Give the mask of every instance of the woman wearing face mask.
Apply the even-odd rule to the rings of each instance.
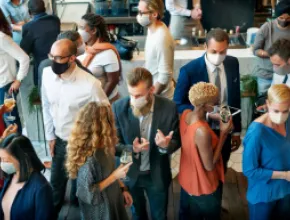
[[[268,112],[255,120],[250,126],[244,139],[243,166],[243,172],[248,180],[248,185],[247,196],[250,220],[266,220],[275,219],[284,220],[289,219],[290,213],[290,129],[289,109],[290,107],[290,90],[288,86],[284,84],[278,84],[270,87],[268,91],[268,98],[267,102]]]
[[[180,168],[178,179],[182,188],[181,190],[187,194],[190,212],[190,219],[195,219],[216,220],[220,219],[222,192],[222,187],[224,180],[224,174],[223,163],[221,155],[221,151],[225,141],[229,133],[233,128],[232,119],[227,123],[220,122],[220,136],[218,138],[207,122],[206,117],[207,112],[211,112],[214,110],[213,105],[218,102],[219,93],[217,87],[210,83],[200,82],[191,87],[189,94],[189,100],[194,107],[194,111],[188,110],[184,111],[180,119],[180,131],[182,143],[181,153]],[[180,220],[184,219],[180,212]]]
[[[272,45],[275,41],[282,38],[290,40],[290,1],[286,0],[279,2],[276,6],[276,13],[277,19],[265,23],[260,29],[257,33],[253,47],[253,52],[258,58],[258,63],[256,73],[258,85],[258,92],[259,96],[265,95],[267,91],[271,84],[273,75],[273,66],[270,60],[269,52],[267,52]]]
[[[52,190],[50,185],[41,173],[45,168],[37,156],[35,151],[29,139],[21,135],[11,134],[2,141],[0,145],[1,169],[9,176],[5,181],[3,189],[0,195],[0,219],[3,220],[41,220],[55,220],[52,196]]]
[[[84,54],[77,58],[82,62],[83,66],[87,67],[93,74],[97,78],[101,81],[103,88],[111,103],[115,101],[119,98],[118,90],[117,86],[119,82],[121,74],[121,62],[119,54],[115,47],[110,43],[110,39],[106,24],[103,17],[92,13],[90,13],[83,16],[78,28],[83,40],[87,44],[86,50]]]
[[[174,70],[173,66],[174,62],[174,41],[167,27],[161,20],[164,14],[164,5],[162,0],[139,0],[138,10],[137,21],[141,26],[148,28],[148,32],[146,40],[145,49],[145,66],[153,76],[153,82],[155,89],[154,93],[162,96],[166,98],[172,99],[174,94],[174,89],[173,76]]]

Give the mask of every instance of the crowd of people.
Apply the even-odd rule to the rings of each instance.
[[[0,219],[24,220],[50,220],[57,219],[63,204],[68,181],[71,181],[70,202],[80,208],[81,220],[129,220],[126,207],[131,207],[133,220],[148,220],[148,212],[145,207],[148,199],[152,220],[167,220],[168,193],[172,178],[170,166],[170,156],[181,147],[180,169],[178,179],[181,186],[179,214],[179,220],[196,219],[219,220],[222,208],[223,185],[231,152],[239,148],[241,141],[241,114],[230,115],[241,108],[239,60],[235,57],[227,55],[229,35],[221,29],[217,28],[207,32],[204,55],[181,67],[176,85],[173,80],[174,40],[169,30],[163,22],[164,6],[162,0],[139,0],[137,22],[148,29],[145,50],[145,67],[137,67],[126,73],[122,73],[122,63],[118,52],[112,44],[104,18],[91,12],[83,15],[78,25],[78,31],[60,32],[60,19],[54,15],[47,15],[44,0],[29,0],[27,5],[18,0],[2,0],[0,6],[0,105],[0,132],[1,136],[0,147],[1,171],[2,189],[0,195]],[[244,139],[243,171],[248,180],[247,198],[250,220],[290,219],[290,170],[289,149],[290,141],[289,130],[290,87],[290,4],[285,0],[281,0],[275,9],[278,19],[264,24],[258,33],[253,48],[253,53],[259,57],[258,74],[259,95],[265,95],[265,103],[257,108],[267,111],[251,124]],[[22,81],[28,74],[30,62],[29,56],[33,57],[34,71],[34,83],[38,87],[41,98],[46,139],[49,144],[52,159],[50,184],[42,174],[45,169],[29,139],[21,134],[22,126],[17,108],[16,97]],[[173,25],[185,15],[199,20],[202,10],[197,7],[191,10],[177,10],[172,22],[171,31],[178,32]],[[121,97],[118,90],[119,80],[126,80],[129,97]],[[225,107],[230,110],[228,117],[221,117],[221,110]],[[12,103],[6,100],[9,95],[13,98]],[[168,1],[168,5],[174,10],[173,3]]]

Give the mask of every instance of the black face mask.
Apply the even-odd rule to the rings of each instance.
[[[70,66],[69,62],[61,64],[54,61],[52,63],[51,69],[52,67],[53,72],[58,75],[60,75],[67,71]]]
[[[283,28],[287,27],[290,23],[289,21],[283,20],[279,20],[278,18],[278,22],[279,26],[283,27]]]

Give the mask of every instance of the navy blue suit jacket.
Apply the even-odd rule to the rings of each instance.
[[[194,109],[190,102],[188,96],[189,91],[191,86],[199,82],[209,82],[208,74],[204,56],[203,56],[190,62],[181,68],[174,95],[174,100],[178,107],[178,111],[180,114],[186,109]],[[240,82],[239,63],[237,58],[227,55],[223,63],[225,70],[227,82],[228,105],[237,108],[241,109],[240,98]],[[235,132],[241,132],[241,115],[239,114],[233,117],[234,129]]]
[[[34,68],[35,74],[37,73],[39,64],[43,60],[48,58],[48,54],[50,51],[52,45],[56,40],[57,37],[60,32],[60,20],[57,16],[51,15],[47,15],[46,13],[42,13],[37,15],[29,22],[25,24],[22,28],[22,39],[20,45],[23,50],[28,54],[33,54],[34,58],[34,63],[35,61]]]
[[[170,100],[159,96],[155,96],[155,100],[153,114],[149,143],[150,141],[150,168],[152,180],[154,181],[155,185],[158,189],[167,189],[169,186],[172,178],[171,175],[169,155],[179,148],[181,146],[179,130],[179,119],[177,109],[175,103]],[[130,105],[130,98],[126,97],[113,103],[112,107],[113,109],[119,142],[116,150],[118,156],[124,148],[132,151],[132,145],[135,138],[140,136],[140,130],[139,119],[133,115]],[[158,147],[155,143],[155,137],[158,129],[160,129],[164,135],[168,135],[170,131],[174,131],[173,137],[168,147],[168,154],[159,154]],[[134,186],[138,178],[140,171],[141,159],[140,155],[134,154],[133,159],[133,163],[131,166],[127,175],[130,179],[130,181],[125,183],[130,187]]]
[[[33,172],[25,184],[22,189],[19,190],[13,202],[13,206],[11,208],[11,214],[10,219],[13,220],[55,220],[56,218],[53,204],[52,189],[50,185],[42,174],[38,172]],[[5,181],[4,186],[0,194],[0,200],[1,204],[4,196],[9,186],[13,176],[9,176]],[[4,215],[3,210],[0,204],[0,220],[4,220]]]

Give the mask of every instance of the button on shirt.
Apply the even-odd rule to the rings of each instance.
[[[220,100],[220,103],[224,104],[222,105],[227,105],[227,82],[225,70],[223,63],[218,66],[216,66],[209,62],[205,54],[205,61],[208,74],[209,80],[209,82],[215,84],[215,76],[216,72],[215,72],[217,67],[219,67],[220,80],[221,86],[221,96],[220,96],[222,100]]]
[[[154,102],[154,97],[153,99],[152,106],[150,112],[145,116],[143,116],[139,117],[140,129],[140,133],[142,138],[144,138],[149,141],[150,140],[151,130],[152,120],[153,116]],[[146,151],[141,152],[141,162],[140,171],[146,171],[150,170],[150,148]]]
[[[102,89],[100,81],[88,73],[76,66],[72,73],[69,75],[62,74],[63,79],[55,74],[50,67],[45,68],[43,72],[42,87],[42,95],[43,111],[45,130],[47,140],[54,140],[57,136],[64,140],[68,140],[73,123],[80,109],[88,103],[93,101],[109,103],[108,99],[103,90]]]

